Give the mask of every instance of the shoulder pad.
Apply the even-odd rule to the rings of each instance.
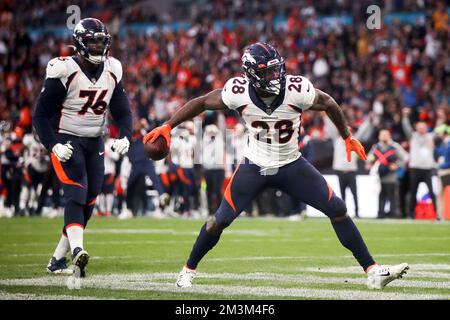
[[[47,65],[46,72],[46,78],[63,78],[67,76],[67,71],[66,58],[57,57],[59,58],[54,58],[49,61]]]
[[[117,59],[113,57],[108,57],[108,59],[110,63],[111,68],[111,72],[115,75],[117,79],[117,83],[121,81],[123,73],[122,66],[121,62]]]
[[[249,83],[247,79],[243,77],[235,77],[229,79],[224,86],[221,93],[223,103],[230,109],[234,109],[238,108],[243,105],[247,104],[247,99],[249,96],[248,89]]]
[[[289,95],[288,102],[304,110],[309,109],[313,104],[315,99],[316,93],[315,89],[313,85],[308,78],[302,76],[298,76],[288,75],[286,83],[286,89]]]

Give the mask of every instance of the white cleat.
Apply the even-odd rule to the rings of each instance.
[[[119,214],[118,219],[121,220],[126,220],[131,219],[133,218],[133,214],[132,211],[127,208],[126,208]]]
[[[196,271],[188,268],[185,266],[184,266],[177,279],[176,284],[177,287],[182,288],[192,287],[192,281],[196,274]]]
[[[394,280],[401,278],[408,271],[409,267],[407,263],[403,263],[401,264],[392,266],[382,265],[377,265],[373,267],[368,271],[367,276],[368,276],[367,285],[369,289],[383,289],[386,285]]]

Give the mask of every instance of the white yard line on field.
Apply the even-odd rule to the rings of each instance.
[[[361,267],[331,267],[309,268],[304,268],[302,267],[296,270],[310,272],[336,273],[350,273],[361,272]],[[450,270],[450,264],[410,264],[410,274],[414,271],[427,271],[436,270],[445,271]]]
[[[105,298],[100,297],[80,296],[58,295],[40,295],[36,294],[14,293],[9,293],[4,291],[0,291],[0,300],[101,300],[105,300]],[[106,298],[109,300],[114,300],[110,299]]]
[[[412,299],[416,300],[433,299],[450,299],[450,294],[413,294],[357,290],[340,290],[324,289],[302,288],[284,288],[269,286],[220,285],[210,285],[198,284],[191,288],[180,289],[175,287],[174,283],[161,283],[147,281],[152,278],[152,274],[136,274],[132,275],[119,275],[97,276],[88,277],[82,281],[82,288],[91,288],[111,290],[123,290],[161,292],[196,294],[213,294],[222,295],[227,297],[234,296],[275,297],[307,298],[318,299],[334,299],[377,300],[405,300]],[[66,286],[65,281],[52,277],[45,277],[34,279],[17,279],[1,280],[0,285],[21,286],[57,286],[62,287]],[[170,274],[171,277],[175,278],[176,274]]]
[[[327,284],[343,284],[366,285],[366,278],[363,274],[360,278],[344,277],[334,277],[299,274],[289,274],[263,273],[250,273],[246,274],[228,273],[199,273],[197,278],[204,279],[214,279],[252,281],[267,281],[292,283]],[[450,289],[450,281],[424,281],[410,280],[406,278],[402,281],[397,281],[390,284],[389,287],[416,288],[441,289]],[[123,281],[140,281],[163,280],[176,280],[177,274],[173,273],[151,273],[147,274],[143,273],[136,273],[134,274],[126,274],[120,275],[124,278]],[[95,279],[107,282],[111,276],[116,277],[119,275],[97,275]],[[360,274],[353,273],[352,276]]]
[[[86,229],[84,233],[91,234],[158,234],[181,235],[198,235],[200,229],[195,231],[181,231],[173,229],[114,229],[103,228],[99,229]],[[261,236],[268,236],[275,233],[268,231],[263,231],[255,229],[242,229],[238,230],[227,230],[226,234],[244,235]]]

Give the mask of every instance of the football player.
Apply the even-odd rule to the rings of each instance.
[[[120,158],[118,154],[115,152],[110,151],[115,140],[114,138],[107,136],[105,139],[105,152],[104,156],[105,164],[105,170],[104,181],[103,186],[101,192],[98,197],[98,207],[97,216],[103,216],[110,217],[112,212],[114,201],[114,185],[116,174],[116,165]]]
[[[131,111],[122,81],[122,67],[120,61],[108,55],[111,43],[111,37],[105,25],[99,19],[87,18],[80,21],[74,28],[73,39],[76,50],[76,56],[54,58],[48,62],[44,86],[38,99],[33,118],[33,124],[43,145],[51,152],[51,160],[63,188],[66,202],[64,213],[64,225],[61,238],[47,268],[48,273],[66,273],[66,254],[71,249],[73,265],[78,266],[83,278],[89,258],[88,252],[84,249],[83,232],[92,213],[97,196],[102,188],[104,176],[104,144],[102,136],[104,134],[108,109],[119,128],[120,137],[113,142],[112,150],[122,155],[127,153],[132,129]]]
[[[39,187],[42,184],[49,169],[50,163],[48,151],[45,148],[39,141],[34,133],[24,134],[23,142],[26,149],[24,153],[25,163],[23,171],[23,184],[20,196],[20,207],[21,215],[33,215],[36,211],[38,203],[37,202],[37,198]]]
[[[349,216],[344,202],[338,198],[321,174],[307,161],[300,154],[297,143],[302,113],[308,110],[325,111],[337,128],[346,145],[347,158],[349,162],[353,151],[362,159],[366,160],[365,152],[360,142],[350,134],[342,110],[335,100],[323,91],[316,89],[308,79],[302,76],[286,75],[285,68],[285,61],[276,49],[267,43],[255,43],[246,48],[242,57],[242,66],[245,76],[230,78],[222,89],[218,89],[189,101],[163,125],[154,129],[144,137],[144,142],[153,141],[161,134],[170,145],[170,135],[172,128],[206,110],[223,110],[227,108],[237,110],[243,118],[249,131],[244,153],[244,159],[234,173],[226,189],[221,205],[214,215],[203,225],[186,264],[180,273],[176,282],[177,287],[190,287],[198,264],[205,254],[217,244],[221,234],[263,188],[274,187],[286,192],[296,199],[312,206],[328,216],[341,244],[350,250],[367,275],[369,288],[382,288],[389,282],[402,276],[409,267],[406,263],[394,266],[383,266],[375,263],[358,230]]]

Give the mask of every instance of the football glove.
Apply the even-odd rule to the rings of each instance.
[[[170,133],[172,128],[169,124],[164,124],[164,125],[153,129],[153,130],[145,135],[143,139],[143,143],[146,144],[150,139],[150,143],[152,143],[161,135],[165,138],[168,147],[170,147],[171,137]]]
[[[363,160],[367,160],[367,159],[364,148],[358,140],[350,135],[350,136],[345,139],[346,152],[347,156],[347,161],[350,162],[351,160],[351,152],[353,151]]]
[[[166,207],[169,204],[170,200],[170,195],[168,193],[164,193],[159,196],[159,202],[162,207]]]
[[[54,145],[52,149],[53,154],[57,157],[60,162],[65,162],[71,158],[73,151],[73,146],[69,143],[64,144],[58,143]]]
[[[115,139],[111,147],[112,151],[119,153],[120,155],[124,155],[128,152],[130,144],[129,139],[128,141],[127,137],[125,137],[121,139]]]

